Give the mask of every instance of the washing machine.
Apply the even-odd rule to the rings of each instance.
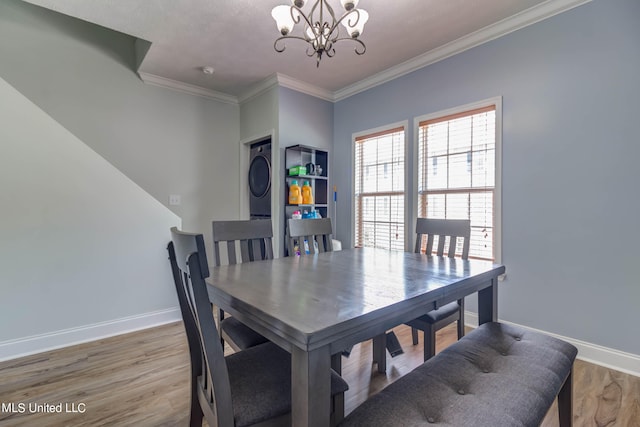
[[[271,189],[272,185],[271,150],[271,139],[267,139],[250,145],[250,159],[248,176],[250,203],[250,214],[251,218],[271,218]]]

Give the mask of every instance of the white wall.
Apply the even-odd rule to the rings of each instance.
[[[106,323],[147,314],[152,322],[167,317],[180,318],[165,247],[170,238],[169,227],[180,224],[180,219],[8,84],[0,78],[0,216],[0,359],[9,358],[21,353],[68,344],[85,336],[74,329],[81,327],[93,329],[93,333],[105,333]],[[39,335],[57,333],[57,339],[36,339]]]

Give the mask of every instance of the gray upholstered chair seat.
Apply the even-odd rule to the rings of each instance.
[[[448,304],[447,304],[420,317],[411,322],[407,322],[407,325],[412,326],[412,323],[418,322],[422,322],[430,324],[434,324],[441,320],[446,318],[458,312],[460,308],[458,302],[453,302]]]
[[[271,342],[268,342],[225,357],[227,367],[229,374],[231,393],[236,427],[246,426],[287,414],[291,411],[291,363],[290,354]],[[332,395],[345,392],[348,388],[347,383],[336,373],[332,370],[331,387]]]
[[[267,338],[256,332],[233,317],[225,317],[220,324],[220,329],[223,334],[228,337],[232,337],[233,340],[236,346],[243,350],[267,342]]]
[[[512,326],[496,323],[486,323],[383,390],[356,409],[341,423],[340,427],[412,426],[436,424],[463,427],[539,426],[570,373],[577,351],[575,347],[558,339]]]

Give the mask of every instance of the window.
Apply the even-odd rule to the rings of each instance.
[[[418,217],[454,219],[471,219],[470,257],[492,260],[496,258],[495,243],[495,218],[494,211],[496,194],[496,105],[484,107],[420,121],[418,127]]]
[[[374,247],[398,250],[404,250],[405,221],[404,216],[405,182],[405,166],[404,162],[405,144],[405,134],[404,127],[399,127],[355,138],[355,245],[362,247]]]

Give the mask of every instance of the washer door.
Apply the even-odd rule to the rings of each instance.
[[[269,160],[263,156],[256,156],[251,162],[249,169],[248,179],[249,183],[249,187],[252,197],[261,198],[267,195],[269,191],[271,182],[271,169]]]

